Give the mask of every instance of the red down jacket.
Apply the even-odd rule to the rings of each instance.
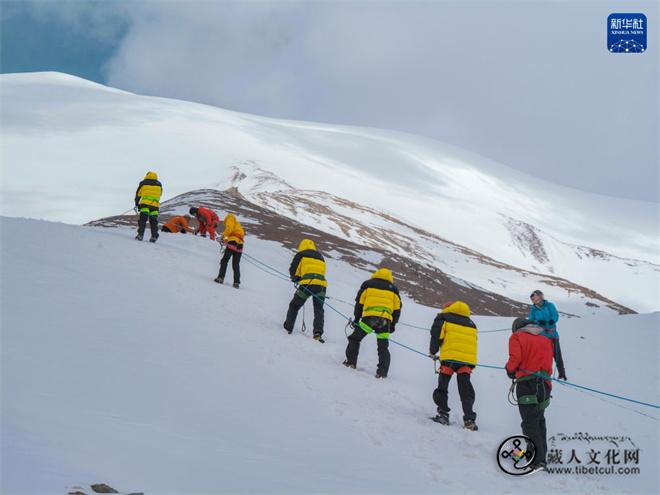
[[[529,324],[513,333],[509,339],[509,358],[505,368],[509,372],[515,372],[515,377],[518,378],[529,375],[536,372],[544,373],[551,377],[552,373],[553,353],[553,346],[551,340],[541,335],[543,329],[537,325]],[[551,386],[550,379],[545,381]]]

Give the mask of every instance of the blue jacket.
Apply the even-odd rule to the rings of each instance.
[[[559,317],[558,312],[554,304],[546,300],[545,300],[540,308],[535,305],[531,306],[528,318],[531,321],[540,326],[544,329],[543,335],[549,338],[560,339],[556,328]]]

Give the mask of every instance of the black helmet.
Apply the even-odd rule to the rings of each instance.
[[[521,317],[514,319],[512,326],[512,332],[514,332],[532,323],[531,321],[526,318]]]
[[[190,207],[189,211],[190,215],[196,215],[196,214],[198,210],[198,208],[194,207]]]

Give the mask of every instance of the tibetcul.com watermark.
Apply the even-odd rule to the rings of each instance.
[[[582,432],[570,434],[558,433],[548,438],[545,472],[549,474],[570,475],[640,475],[640,450],[629,436],[615,435],[594,435]],[[498,465],[503,472],[517,477],[533,473],[538,469],[538,461],[536,457],[536,447],[532,440],[522,435],[515,435],[504,440],[498,448],[497,457]]]
[[[547,466],[546,471],[551,474],[600,475],[640,475],[640,450],[629,436],[621,435],[593,435],[582,431],[570,434],[558,433],[548,437]]]

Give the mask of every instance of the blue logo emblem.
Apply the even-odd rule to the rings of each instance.
[[[608,50],[612,53],[642,53],[646,51],[647,45],[647,19],[645,15],[640,13],[612,13],[607,17],[607,22],[608,38],[607,36]]]

